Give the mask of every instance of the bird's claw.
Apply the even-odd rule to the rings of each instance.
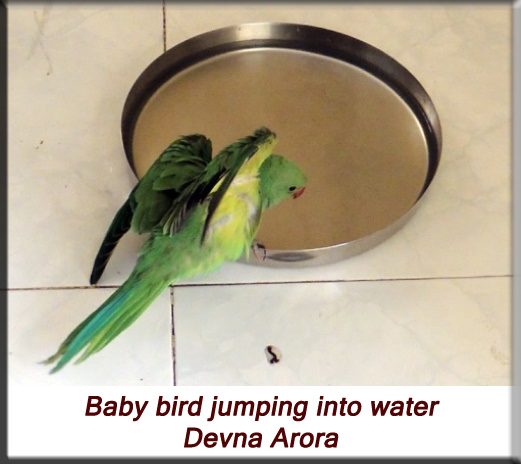
[[[252,251],[257,260],[263,261],[265,260],[267,255],[267,251],[265,245],[261,242],[257,240],[252,241],[251,249]]]

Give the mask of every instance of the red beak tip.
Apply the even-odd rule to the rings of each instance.
[[[301,196],[304,192],[305,191],[305,187],[303,187],[297,190],[293,193],[293,198],[296,199]]]

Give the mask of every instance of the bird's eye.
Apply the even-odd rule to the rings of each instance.
[[[293,191],[297,188],[295,186],[291,186],[290,188],[289,186],[289,191]]]

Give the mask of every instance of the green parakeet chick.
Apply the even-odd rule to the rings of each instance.
[[[60,346],[56,353],[43,363],[56,363],[50,373],[58,371],[75,356],[82,352],[76,363],[81,362],[104,347],[138,318],[158,295],[173,282],[215,270],[226,260],[233,261],[248,252],[259,226],[263,208],[271,207],[290,196],[298,197],[303,191],[307,178],[295,164],[278,155],[271,155],[277,140],[275,134],[266,128],[260,128],[250,136],[241,139],[225,148],[216,158],[208,162],[196,177],[182,186],[172,194],[168,207],[139,252],[137,263],[127,280],[101,306],[74,329]],[[133,223],[138,210],[134,209],[129,223]],[[207,144],[200,136],[196,136],[203,146]],[[207,156],[204,148],[201,157]],[[143,218],[148,214],[143,210]]]
[[[150,232],[159,224],[165,214],[184,188],[197,179],[212,160],[212,145],[210,140],[200,133],[178,138],[163,151],[131,192],[128,198],[116,214],[105,236],[95,259],[90,278],[90,285],[98,282],[120,238],[130,229],[139,234]],[[278,179],[279,189],[283,190],[290,180],[279,176],[296,176],[296,168],[290,161],[278,155],[271,155],[268,162],[262,164],[259,174],[261,181],[261,197],[265,200],[262,205],[263,209],[273,206],[286,196],[286,191],[272,191],[271,181]],[[213,170],[221,175],[226,171],[229,160],[225,149],[213,159]],[[303,191],[302,187],[297,190],[297,185],[305,185],[305,178],[300,178],[292,188],[293,195],[296,199]]]

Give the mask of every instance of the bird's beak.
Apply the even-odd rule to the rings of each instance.
[[[301,196],[304,192],[305,191],[305,187],[303,187],[297,190],[293,193],[293,198],[296,199]]]

